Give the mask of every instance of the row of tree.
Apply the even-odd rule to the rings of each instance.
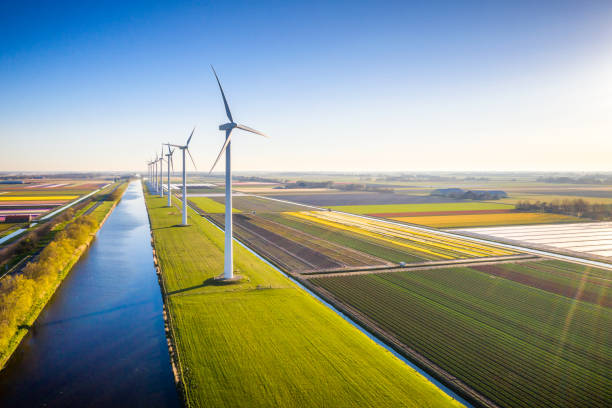
[[[572,177],[570,176],[563,176],[541,177],[538,178],[537,181],[542,182],[553,183],[586,184],[591,184],[608,185],[612,184],[612,175],[608,174],[593,174],[589,175],[585,175]]]
[[[545,212],[569,215],[596,220],[608,220],[612,219],[612,204],[595,203],[591,203],[581,198],[576,199],[554,200],[550,202],[538,201],[533,202],[529,201],[519,201],[516,205],[516,210],[528,212]]]
[[[442,189],[436,189],[429,194],[432,196],[438,196],[459,199],[482,200],[496,200],[508,197],[507,193],[503,191],[499,190],[464,190],[460,188],[446,188]]]

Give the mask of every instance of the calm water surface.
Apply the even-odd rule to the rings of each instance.
[[[132,182],[121,201],[99,232],[91,247],[66,278],[5,368],[0,373],[0,407],[179,407],[180,403],[173,381],[164,332],[161,295],[154,269],[150,242],[149,227],[140,182]]]

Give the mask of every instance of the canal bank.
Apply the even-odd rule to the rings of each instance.
[[[43,406],[90,406],[94,407],[119,406],[180,406],[170,367],[162,313],[162,302],[151,253],[149,227],[140,182],[132,182],[121,201],[106,222],[89,248],[64,281],[31,328],[0,375],[0,406],[20,407]]]

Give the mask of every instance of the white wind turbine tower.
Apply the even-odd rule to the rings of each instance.
[[[162,145],[162,149],[161,154],[158,160],[159,162],[159,168],[158,177],[156,181],[159,188],[158,191],[160,197],[163,197],[163,160],[164,162],[163,155],[163,143]]]
[[[173,169],[173,165],[172,156],[175,149],[171,149],[169,144],[167,142],[168,153],[165,154],[167,163],[167,206],[170,207],[171,205],[171,196],[170,175],[170,169],[172,165],[172,171]]]
[[[163,171],[164,151],[163,153],[164,148],[164,144],[162,142],[161,146],[160,165],[160,170],[159,185],[160,187],[159,192],[159,196],[163,198],[164,194],[163,189]]]
[[[226,153],[225,190],[225,238],[224,261],[224,279],[233,279],[233,250],[232,205],[232,192],[231,153],[231,142],[230,142],[232,130],[236,128],[263,136],[268,137],[264,134],[247,126],[236,124],[233,120],[225,95],[214,67],[211,66],[219,87],[223,100],[226,112],[229,122],[219,126],[219,130],[225,131],[225,141],[218,156],[210,170],[210,174],[224,152]]]
[[[155,180],[156,174],[155,172],[156,160],[151,159],[150,164],[150,171],[151,176],[149,180],[149,187],[153,192],[155,188]]]
[[[188,148],[188,146],[195,130],[195,126],[185,144],[185,145],[166,144],[170,146],[181,149],[182,153],[182,225],[184,226],[188,225],[187,222],[187,201],[186,178],[186,165],[185,152],[187,152],[194,166],[197,170],[195,163]]]
[[[153,165],[153,177],[152,184],[154,192],[157,192],[157,188],[158,186],[157,182],[158,178],[158,157],[156,153],[155,160],[152,161]]]

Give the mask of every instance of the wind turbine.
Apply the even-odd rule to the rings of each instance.
[[[156,167],[156,160],[151,159],[150,162],[150,166],[151,176],[149,180],[149,187],[153,192],[155,189],[154,185],[155,187]]]
[[[172,156],[175,149],[171,149],[169,144],[167,142],[168,151],[169,152],[165,154],[167,158],[166,160],[167,162],[167,206],[170,207],[171,205],[171,197],[170,176],[170,169],[171,165],[173,171],[173,165]]]
[[[225,141],[216,160],[215,161],[209,173],[210,174],[225,151],[226,155],[225,186],[225,239],[224,262],[224,279],[233,279],[233,246],[232,211],[232,187],[231,158],[231,136],[232,130],[236,128],[266,137],[268,136],[256,130],[246,126],[238,124],[234,122],[223,90],[216,72],[212,66],[211,66],[219,87],[223,100],[227,117],[230,121],[219,126],[219,130],[225,131]]]
[[[166,143],[170,146],[181,149],[182,153],[182,225],[187,226],[187,201],[186,178],[186,165],[185,152],[187,152],[196,170],[198,169],[188,148],[188,146],[195,130],[195,127],[194,127],[185,145],[178,145]]]
[[[154,192],[157,192],[157,187],[158,187],[157,183],[158,175],[158,167],[157,165],[158,161],[158,157],[156,153],[155,160],[151,161],[153,162],[153,179],[152,181]]]
[[[159,192],[159,196],[163,198],[164,194],[163,189],[163,171],[164,151],[163,153],[164,148],[164,144],[162,142],[161,146],[160,165],[160,170],[159,185],[160,187]]]

